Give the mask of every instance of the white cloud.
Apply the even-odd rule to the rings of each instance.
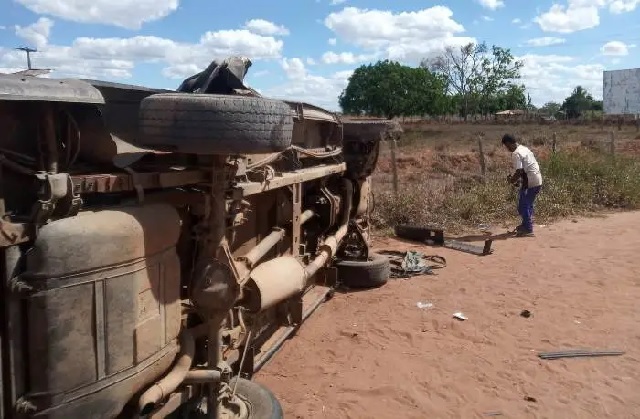
[[[542,13],[534,19],[543,31],[550,32],[570,33],[596,27],[600,24],[600,9],[604,8],[608,6],[610,12],[614,14],[620,14],[634,11],[640,4],[640,0],[567,0],[567,4],[563,5],[558,3],[554,3],[547,12]]]
[[[464,26],[452,19],[453,13],[449,8],[442,6],[435,6],[430,8],[412,12],[406,12],[394,13],[390,11],[349,7],[338,12],[329,14],[324,21],[326,26],[341,38],[343,42],[349,43],[369,51],[379,56],[401,61],[416,62],[425,57],[441,51],[447,46],[458,46],[471,42],[475,42],[475,38],[456,36],[464,31]]]
[[[342,4],[346,2],[346,0],[331,0],[331,5],[338,5]]]
[[[307,59],[306,57],[306,61],[307,65],[311,65],[312,66],[317,64],[315,60],[312,58],[308,57]]]
[[[568,6],[553,4],[549,10],[536,17],[534,20],[544,32],[549,32],[570,33],[595,27],[600,24],[599,8],[604,0],[568,0]]]
[[[337,44],[337,39],[335,38],[331,38],[328,40],[328,44],[334,46]]]
[[[605,44],[601,47],[601,51],[603,55],[610,56],[625,56],[629,54],[628,47],[624,42],[618,41],[610,41]]]
[[[610,2],[609,8],[610,12],[614,14],[619,14],[634,11],[640,4],[640,0],[615,0]]]
[[[139,36],[128,38],[92,38],[82,37],[75,40],[68,46],[48,45],[40,49],[38,53],[31,56],[35,67],[52,68],[54,77],[125,78],[130,78],[137,62],[148,62],[164,64],[162,74],[166,77],[178,79],[189,76],[203,69],[214,59],[226,58],[231,55],[243,55],[255,60],[280,58],[284,41],[272,37],[259,35],[244,29],[238,30],[222,30],[203,34],[197,43],[181,43],[169,39],[152,36]],[[24,55],[20,52],[0,47],[0,68],[24,68]]]
[[[263,19],[253,19],[245,22],[245,28],[254,33],[262,35],[273,36],[285,36],[290,34],[289,30],[285,27]]]
[[[158,20],[168,15],[177,9],[180,0],[93,0],[89,2],[85,0],[14,0],[35,13],[49,15],[76,22],[107,24],[132,29],[139,29],[143,23]]]
[[[540,38],[535,38],[527,40],[526,43],[527,46],[536,47],[542,47],[562,44],[566,42],[565,38],[553,37],[538,37]]]
[[[306,75],[306,69],[302,59],[298,58],[292,58],[288,59],[283,57],[281,64],[284,71],[288,78],[293,79],[303,79]]]
[[[17,36],[27,41],[31,47],[41,48],[47,45],[51,29],[55,23],[51,19],[44,17],[40,17],[36,22],[30,25],[23,27],[16,25],[15,28],[15,32]]]
[[[281,63],[283,69],[288,79],[286,83],[269,89],[265,89],[261,93],[269,97],[301,101],[306,102],[332,110],[338,110],[337,102],[337,98],[342,91],[348,85],[348,78],[353,74],[351,70],[337,72],[327,76],[321,76],[310,73],[305,67],[301,58],[284,58]]]
[[[570,94],[574,87],[580,85],[585,88],[596,98],[602,98],[602,76],[604,68],[602,64],[579,64],[573,57],[558,55],[544,55],[528,54],[517,58],[523,60],[524,64],[522,71],[522,80],[531,96],[534,103],[539,106],[549,101],[561,102]]]
[[[336,53],[332,51],[327,51],[322,56],[322,62],[326,64],[354,64],[366,61],[369,61],[375,58],[375,55],[355,54],[351,52],[346,52]]]
[[[491,17],[486,15],[483,15],[482,18],[484,21],[488,21],[489,22],[494,21],[494,18]]]
[[[480,5],[484,7],[492,10],[496,10],[496,9],[504,6],[504,1],[502,0],[477,0],[477,1]]]
[[[515,18],[510,22],[513,24],[520,24],[522,22],[520,18]]]

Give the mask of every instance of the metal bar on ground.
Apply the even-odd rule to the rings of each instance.
[[[493,253],[493,250],[491,248],[492,240],[486,240],[483,246],[479,246],[468,243],[458,241],[454,240],[445,240],[443,247],[479,256],[485,256]]]

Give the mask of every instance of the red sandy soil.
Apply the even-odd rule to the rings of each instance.
[[[377,249],[415,250],[445,256],[449,265],[436,275],[392,280],[380,289],[336,295],[309,319],[298,333],[255,378],[272,389],[282,403],[287,418],[465,418],[481,417],[528,418],[640,418],[640,233],[640,213],[620,213],[603,218],[572,220],[537,229],[536,238],[515,238],[494,242],[495,254],[483,258],[450,250],[405,244],[394,239],[377,239]],[[624,356],[540,361],[536,352],[565,349],[606,349],[627,351]],[[461,322],[451,316],[461,310],[469,319]],[[418,309],[418,301],[434,303],[432,309]],[[519,316],[523,309],[532,311],[530,319]]]

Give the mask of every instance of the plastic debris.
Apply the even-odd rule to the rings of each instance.
[[[457,319],[462,321],[467,320],[467,317],[461,312],[457,312],[453,314],[453,317]]]
[[[391,265],[391,278],[407,278],[420,275],[436,275],[434,269],[442,268],[446,266],[446,260],[444,257],[433,255],[428,256],[416,251],[408,251],[404,252],[398,251],[382,251],[378,254],[383,254],[388,257]]]
[[[428,309],[433,308],[433,304],[428,302],[417,302],[417,304],[416,304],[419,309]]]

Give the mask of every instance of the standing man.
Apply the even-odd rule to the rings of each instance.
[[[508,177],[508,181],[514,184],[521,182],[518,204],[518,211],[522,219],[522,224],[516,228],[516,235],[520,237],[528,237],[533,236],[533,224],[532,219],[534,211],[534,202],[542,186],[542,177],[538,162],[530,149],[522,145],[517,143],[516,139],[510,134],[505,134],[502,139],[502,143],[512,154],[512,161],[515,172]]]

